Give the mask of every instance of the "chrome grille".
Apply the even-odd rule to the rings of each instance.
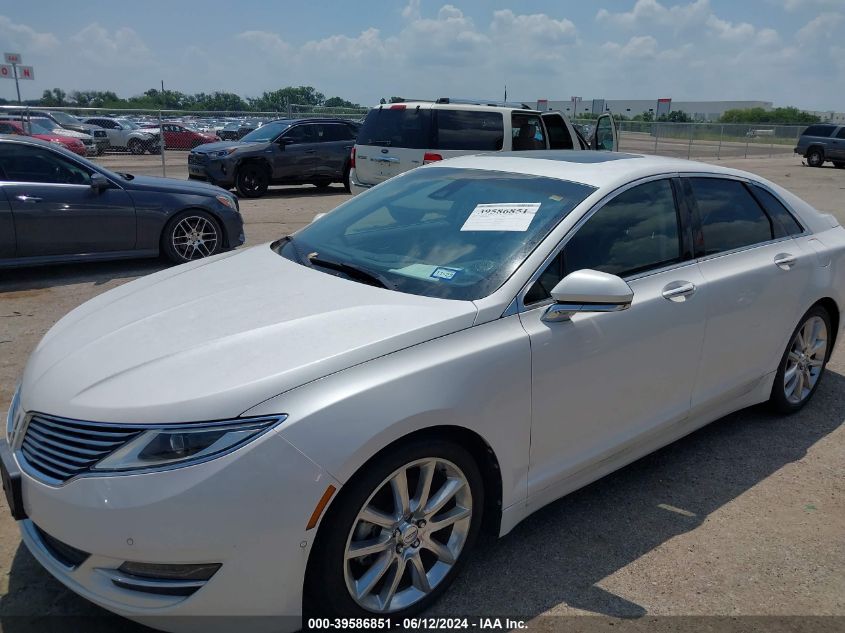
[[[142,432],[137,428],[72,420],[35,413],[31,417],[27,426],[21,446],[21,451],[30,469],[52,480],[63,482],[90,469],[96,463]]]

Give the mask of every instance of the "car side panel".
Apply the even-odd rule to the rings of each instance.
[[[0,259],[14,257],[16,249],[16,236],[14,220],[9,200],[2,187],[0,187]]]
[[[291,417],[280,428],[280,434],[339,481],[345,483],[364,463],[387,445],[413,432],[437,426],[458,426],[474,431],[489,445],[498,460],[502,479],[502,508],[523,502],[526,496],[531,414],[531,372],[529,339],[518,318],[514,315],[454,333],[371,361],[310,383],[266,401],[243,413],[248,416],[284,411]]]

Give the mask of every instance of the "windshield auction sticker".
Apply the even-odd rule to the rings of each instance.
[[[508,203],[506,204],[480,204],[476,206],[463,225],[460,231],[499,231],[526,232],[542,203]]]

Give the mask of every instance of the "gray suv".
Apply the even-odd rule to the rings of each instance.
[[[331,118],[311,119],[281,119],[269,122],[247,134],[238,141],[227,141],[205,144],[192,150],[188,157],[189,178],[207,181],[227,189],[235,188],[240,196],[250,198],[263,196],[271,184],[312,184],[323,189],[335,182],[342,182],[349,191],[350,154],[358,132],[358,124],[348,120]]]
[[[826,161],[831,161],[835,167],[840,169],[845,168],[845,125],[825,124],[814,124],[805,129],[800,137],[794,152],[806,158],[807,164],[813,167],[822,167]]]

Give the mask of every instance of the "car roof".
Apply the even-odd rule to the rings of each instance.
[[[404,102],[379,104],[372,109],[412,109],[416,108],[425,109],[436,109],[459,110],[493,112],[512,113],[512,112],[528,114],[545,114],[537,110],[528,109],[516,106],[508,106],[458,102],[440,103],[425,101],[402,101]]]
[[[548,177],[577,182],[599,188],[613,188],[634,180],[656,175],[676,173],[708,173],[734,176],[762,181],[758,176],[739,170],[695,161],[651,155],[602,151],[598,152],[567,150],[538,150],[534,151],[501,152],[458,157],[424,166],[423,170],[438,166],[471,169],[482,169]]]

